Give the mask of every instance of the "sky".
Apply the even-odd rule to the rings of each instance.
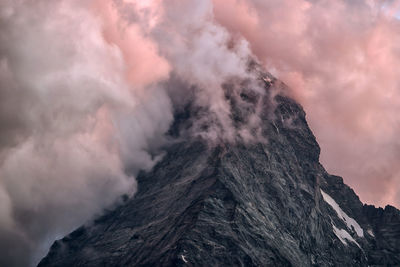
[[[224,96],[223,82],[233,77],[254,78],[247,68],[248,59],[255,59],[267,70],[291,87],[289,94],[305,108],[308,122],[321,147],[321,161],[330,173],[342,176],[364,202],[383,207],[388,204],[400,207],[400,61],[400,0],[215,0],[2,0],[0,4],[0,252],[0,266],[32,266],[44,256],[52,242],[119,203],[123,194],[132,196],[136,191],[135,176],[140,169],[150,169],[162,155],[161,147],[167,142],[165,135],[173,119],[173,111],[190,95],[197,104],[209,109],[216,126],[200,134],[212,140],[234,138],[230,117],[229,105]]]

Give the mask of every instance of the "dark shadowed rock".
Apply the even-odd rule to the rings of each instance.
[[[261,142],[245,142],[239,139],[235,142],[221,141],[215,144],[210,144],[202,138],[193,136],[189,130],[197,118],[206,112],[189,104],[177,113],[169,134],[174,141],[167,147],[165,156],[151,171],[138,175],[138,191],[136,195],[114,210],[106,213],[89,226],[83,226],[66,237],[55,242],[39,266],[254,266],[349,266],[400,265],[400,214],[398,210],[389,206],[384,209],[363,205],[353,190],[343,183],[342,178],[328,174],[319,162],[320,149],[306,121],[303,109],[294,101],[282,95],[275,96],[273,102],[269,93],[264,96],[257,95],[243,87],[234,97],[227,84],[227,96],[232,105],[232,116],[235,128],[240,128],[261,102],[262,108],[261,134],[266,140]],[[264,81],[266,89],[270,90],[274,82]]]

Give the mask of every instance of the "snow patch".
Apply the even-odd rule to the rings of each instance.
[[[265,81],[263,82],[270,83],[271,83],[272,80],[270,79],[272,78],[266,77],[261,78]]]
[[[188,262],[185,257],[184,255],[181,255],[182,260],[186,263]]]
[[[368,229],[367,231],[370,236],[375,237],[374,233],[373,233],[372,229]]]
[[[327,194],[321,189],[321,193],[325,202],[326,202],[335,210],[339,217],[340,218],[345,222],[348,228],[354,230],[359,237],[364,237],[364,233],[363,230],[359,224],[352,218],[347,215],[340,207],[335,201],[334,199]]]
[[[360,245],[359,245],[347,231],[343,229],[339,229],[332,224],[333,230],[335,234],[343,244],[347,246],[348,245],[346,241],[347,240],[354,243],[361,249]]]

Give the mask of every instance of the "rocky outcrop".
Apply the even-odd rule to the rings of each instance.
[[[264,140],[259,142],[223,141],[211,144],[202,138],[187,133],[193,120],[202,112],[189,106],[179,111],[169,133],[173,141],[165,148],[166,154],[150,172],[142,172],[138,177],[138,191],[135,196],[87,226],[83,226],[66,237],[54,243],[49,253],[40,263],[39,267],[52,266],[355,266],[400,265],[400,212],[392,207],[377,209],[372,206],[364,206],[352,189],[345,185],[340,177],[329,175],[319,163],[319,147],[306,121],[303,109],[294,101],[280,94],[271,100],[271,94],[253,95],[244,89],[232,100],[232,114],[236,127],[245,122],[248,114],[254,112],[257,99],[262,98],[261,133]],[[275,82],[264,79],[266,90],[271,90]],[[227,98],[233,97],[227,92]]]

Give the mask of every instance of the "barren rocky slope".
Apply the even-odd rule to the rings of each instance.
[[[257,142],[220,142],[211,144],[203,138],[186,133],[198,116],[203,116],[202,111],[189,105],[178,111],[169,134],[172,141],[165,149],[166,153],[162,160],[149,172],[142,172],[138,177],[138,192],[132,199],[128,199],[116,209],[108,212],[89,226],[83,226],[64,238],[55,242],[49,253],[40,263],[39,267],[52,266],[349,266],[400,265],[400,211],[390,206],[383,209],[362,204],[353,190],[343,183],[342,178],[328,174],[319,162],[320,149],[305,119],[305,113],[299,104],[284,95],[277,95],[271,103],[269,93],[263,96],[252,93],[244,88],[235,99],[227,92],[227,98],[231,98],[232,112],[236,127],[245,122],[249,113],[255,112],[255,106],[262,97],[262,135],[266,140]],[[276,83],[267,78],[262,81],[267,91]]]

